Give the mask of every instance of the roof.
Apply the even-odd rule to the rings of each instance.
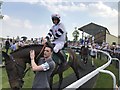
[[[92,23],[92,22],[80,28],[78,28],[78,30],[83,31],[91,35],[95,35],[100,32],[105,31],[110,34],[110,33],[107,28],[100,25],[98,25],[94,23]]]

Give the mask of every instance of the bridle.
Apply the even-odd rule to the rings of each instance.
[[[46,44],[44,44],[41,50],[37,56],[36,59],[38,59],[41,54],[46,46]]]
[[[23,79],[27,72],[30,68],[30,67],[26,69],[15,60],[11,54],[10,57],[11,60],[5,63],[6,67],[8,64],[12,64],[11,63],[15,65],[15,67],[17,70],[16,71],[18,75],[18,77],[14,78],[16,77],[12,78],[9,78],[9,82],[11,83],[15,81],[18,81],[22,83],[20,83],[21,85],[21,89],[24,82]],[[37,57],[37,60],[41,54],[46,46],[46,44],[43,45],[45,46],[43,46],[41,51],[39,53]],[[23,72],[23,73],[22,74],[22,72]]]
[[[9,77],[9,82],[11,82],[11,83],[15,81],[16,80],[20,81],[22,85],[24,83],[23,78],[27,72],[30,68],[29,68],[25,70],[24,69],[24,67],[19,64],[13,57],[14,56],[10,55],[11,60],[10,61],[5,63],[5,65],[7,65],[11,63],[15,64],[16,70],[17,68],[16,72],[18,73],[18,77],[15,78],[15,77],[11,79]],[[22,71],[24,71],[24,73],[22,74],[21,70]],[[22,86],[21,85],[21,87],[22,87]]]

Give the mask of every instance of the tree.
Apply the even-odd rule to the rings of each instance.
[[[79,30],[78,32],[77,27],[75,27],[75,30],[72,34],[74,38],[73,41],[78,41],[79,34]]]

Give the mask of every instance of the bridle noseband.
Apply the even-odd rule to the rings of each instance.
[[[15,78],[14,76],[14,79],[10,79],[9,77],[9,82],[14,82],[16,80],[21,81],[19,82],[23,82],[20,84],[23,84],[24,83],[23,78],[27,72],[30,68],[29,68],[25,70],[24,69],[24,67],[19,64],[13,57],[14,56],[10,55],[11,61],[5,63],[5,65],[7,65],[11,63],[15,64],[15,66],[17,70],[15,71],[18,73],[18,77],[20,78]],[[22,71],[24,71],[24,73],[22,74],[21,70]]]

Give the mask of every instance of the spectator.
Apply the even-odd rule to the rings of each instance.
[[[13,43],[10,48],[11,48],[11,51],[15,51],[17,48],[16,43],[14,41]]]
[[[8,38],[5,43],[6,54],[7,52],[8,54],[8,51],[10,47],[10,45],[9,38]]]
[[[92,65],[94,68],[94,61],[97,56],[97,51],[94,44],[93,43],[90,54],[92,59]]]
[[[84,46],[86,42],[88,45],[89,41],[87,37],[85,37],[84,44]]]
[[[95,37],[93,35],[92,38],[92,44],[94,44]]]

